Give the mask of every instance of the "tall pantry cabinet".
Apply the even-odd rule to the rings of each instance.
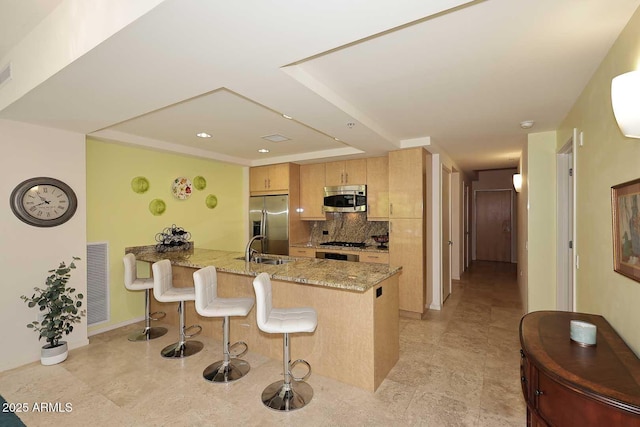
[[[432,301],[432,294],[430,283],[427,277],[427,266],[428,252],[427,239],[430,211],[426,209],[426,203],[430,194],[431,154],[421,147],[389,152],[389,252],[391,265],[402,265],[402,271],[399,282],[399,308],[404,315],[420,319]]]

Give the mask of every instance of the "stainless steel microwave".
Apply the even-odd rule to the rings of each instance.
[[[324,212],[362,212],[366,211],[367,202],[366,199],[366,185],[351,185],[347,186],[324,187]]]

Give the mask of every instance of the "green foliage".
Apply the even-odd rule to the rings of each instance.
[[[52,347],[58,346],[63,334],[67,335],[73,331],[73,324],[81,321],[81,317],[85,315],[85,310],[81,310],[83,295],[79,293],[75,295],[76,289],[66,286],[71,276],[71,270],[76,268],[74,262],[81,259],[74,256],[72,261],[67,265],[63,262],[55,269],[47,271],[50,275],[46,278],[45,288],[34,287],[35,293],[30,297],[23,295],[20,298],[27,303],[29,308],[38,307],[39,312],[43,312],[42,322],[34,321],[26,326],[39,333],[39,339],[45,338]]]

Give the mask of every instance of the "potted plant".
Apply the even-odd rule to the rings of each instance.
[[[75,295],[76,289],[66,286],[71,276],[71,270],[76,268],[74,262],[81,258],[74,257],[67,266],[64,261],[55,269],[49,271],[50,275],[46,279],[44,288],[34,287],[35,293],[30,297],[23,295],[19,298],[28,303],[28,307],[37,307],[41,313],[41,319],[28,323],[27,327],[39,333],[39,340],[45,337],[47,344],[42,347],[41,356],[41,364],[46,365],[51,365],[62,362],[67,358],[68,352],[67,343],[61,340],[63,333],[67,335],[73,331],[73,324],[78,323],[85,314],[84,310],[80,311],[82,304],[83,295],[79,293]]]

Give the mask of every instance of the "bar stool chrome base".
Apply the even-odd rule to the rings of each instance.
[[[179,342],[170,345],[162,349],[161,353],[162,357],[169,358],[183,358],[188,357],[197,353],[203,349],[203,343],[199,341],[191,340],[189,341]]]
[[[310,402],[313,396],[313,389],[309,384],[303,381],[291,381],[288,385],[282,380],[273,383],[266,387],[262,393],[261,399],[264,405],[271,409],[279,411],[290,411],[302,408]]]
[[[245,361],[240,359],[229,361],[226,365],[224,360],[217,361],[207,367],[203,372],[204,379],[211,382],[222,383],[226,383],[235,381],[246,375],[250,370],[250,365]]]
[[[147,341],[158,338],[164,335],[168,332],[167,328],[161,327],[146,327],[145,329],[132,333],[128,336],[128,340],[134,342]]]

